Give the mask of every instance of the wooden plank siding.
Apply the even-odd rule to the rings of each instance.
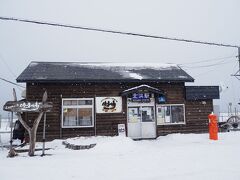
[[[185,101],[185,118],[186,124],[182,125],[162,125],[157,127],[157,134],[160,135],[166,135],[170,133],[203,133],[208,131],[208,116],[213,110],[213,101],[211,100],[205,100],[201,101],[199,100],[197,101]]]
[[[42,96],[44,91],[47,90],[48,94],[48,101],[53,102],[53,107],[52,111],[47,113],[46,132],[46,136],[47,140],[80,136],[108,135],[110,136],[117,135],[117,124],[125,124],[127,129],[127,106],[126,97],[123,97],[123,109],[122,113],[95,114],[96,126],[88,128],[61,128],[62,98],[93,98],[97,96],[120,96],[120,93],[125,90],[143,84],[141,83],[89,83],[27,83],[27,100],[36,100],[41,101]],[[186,125],[173,125],[157,126],[157,136],[178,132],[184,133],[197,132],[206,132],[207,128],[207,116],[213,109],[212,100],[205,100],[206,104],[202,103],[202,101],[185,101],[185,87],[183,82],[173,83],[164,83],[143,83],[145,84],[159,89],[166,92],[167,104],[185,104],[186,116]],[[36,116],[33,112],[22,116],[31,123]],[[43,120],[41,121],[38,129],[37,138],[39,141],[42,137]]]

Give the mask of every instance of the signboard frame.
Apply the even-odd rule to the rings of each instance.
[[[8,101],[4,104],[3,109],[4,111],[17,112],[36,112],[45,111],[47,112],[51,110],[53,106],[52,102],[45,102],[31,101],[22,100],[20,101]]]
[[[95,98],[96,108],[96,113],[121,113],[122,111],[122,97],[120,96],[112,96],[108,97],[104,96],[106,97],[97,97]]]

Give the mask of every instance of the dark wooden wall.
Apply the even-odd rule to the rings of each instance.
[[[166,135],[172,133],[204,133],[208,131],[208,116],[213,110],[213,104],[212,100],[205,100],[201,101],[199,100],[197,101],[185,101],[185,118],[186,124],[176,125],[162,125],[157,127],[157,134],[160,135]]]
[[[62,98],[93,98],[96,96],[119,96],[122,91],[142,84],[142,83],[27,83],[27,100],[41,100],[44,90],[47,90],[48,94],[48,101],[53,102],[53,110],[47,114],[47,121],[46,136],[47,140],[50,140],[58,138],[63,138],[79,136],[107,135],[117,135],[117,124],[127,124],[127,115],[126,98],[123,97],[123,113],[95,114],[96,123],[96,127],[88,128],[61,128],[61,108]],[[200,101],[185,101],[185,92],[184,83],[143,83],[157,88],[166,92],[167,103],[172,104],[178,103],[185,104],[186,110],[186,125],[179,125],[157,126],[157,134],[161,135],[178,132],[205,132],[207,127],[205,124],[207,121],[207,116],[212,110],[212,101],[206,101],[205,105]],[[25,120],[32,122],[36,115],[37,114],[29,113],[25,116]],[[42,135],[42,126],[43,122],[42,120],[39,126],[37,136],[40,141]]]

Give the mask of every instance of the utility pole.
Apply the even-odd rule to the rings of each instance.
[[[238,47],[238,55],[239,67],[239,72],[238,70],[240,76],[240,47]]]
[[[231,76],[235,76],[239,81],[240,79],[240,46],[237,47],[238,51],[238,57],[237,55],[238,59],[239,68],[236,73]]]

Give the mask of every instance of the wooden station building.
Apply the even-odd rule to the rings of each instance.
[[[105,63],[62,62],[31,62],[27,68],[23,71],[17,79],[19,83],[26,83],[26,100],[33,101],[40,101],[45,90],[48,92],[48,101],[53,102],[53,107],[52,111],[47,113],[47,120],[46,135],[48,140],[59,138],[63,138],[79,136],[92,136],[96,135],[113,136],[118,134],[118,124],[125,125],[127,136],[136,139],[153,138],[171,133],[202,133],[208,131],[208,114],[213,111],[213,99],[219,99],[219,93],[218,86],[185,86],[185,82],[192,82],[195,80],[178,66],[173,64],[161,64]],[[35,118],[36,114],[32,113],[27,113],[23,116],[26,121],[31,121]],[[42,126],[41,121],[38,134],[39,138],[41,137]]]

